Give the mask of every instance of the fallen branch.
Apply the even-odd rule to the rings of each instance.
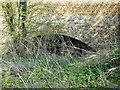
[[[107,70],[109,72],[113,71],[117,69],[120,69],[120,67],[114,67]]]
[[[74,46],[65,46],[67,47],[79,50],[82,51],[80,50],[87,52],[91,53],[91,52],[84,49],[79,48]]]

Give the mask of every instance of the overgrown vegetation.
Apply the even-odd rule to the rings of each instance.
[[[10,87],[27,87],[36,88],[36,87],[43,88],[47,88],[45,87],[51,88],[62,87],[60,88],[67,87],[73,88],[80,87],[105,87],[118,88],[119,85],[120,87],[119,79],[120,81],[119,75],[120,69],[119,65],[120,61],[120,54],[116,53],[118,54],[111,53],[111,55],[110,56],[106,56],[92,55],[93,56],[91,59],[91,55],[85,56],[78,59],[72,58],[74,57],[58,57],[44,56],[40,56],[34,57],[37,55],[31,54],[25,55],[22,57],[16,58],[12,56],[6,57],[5,60],[2,61],[3,65],[2,82],[2,86],[3,88]],[[114,49],[116,50],[112,50],[112,52],[119,52],[118,49]]]
[[[0,60],[2,68],[2,79],[1,77],[2,84],[2,88],[8,88],[10,87],[17,88],[67,88],[89,87],[94,87],[115,88],[119,88],[120,84],[120,64],[119,66],[120,60],[120,48],[118,47],[112,48],[109,52],[109,54],[101,55],[101,54],[97,52],[93,54],[89,54],[80,58],[77,58],[69,56],[62,57],[60,56],[49,55],[45,53],[42,55],[37,55],[34,53],[25,53],[24,52],[22,56],[17,55],[17,50],[24,49],[24,46],[25,47],[31,43],[25,43],[26,40],[31,36],[36,36],[36,34],[40,34],[51,33],[55,32],[59,33],[63,32],[61,30],[61,28],[65,27],[63,23],[56,23],[51,20],[52,15],[44,12],[53,6],[49,6],[49,2],[43,5],[41,5],[41,9],[37,8],[33,8],[33,7],[37,7],[37,4],[31,5],[27,7],[28,9],[27,13],[28,15],[22,23],[21,22],[19,15],[22,14],[24,20],[24,14],[26,17],[26,10],[25,12],[21,12],[13,9],[12,3],[4,3],[3,6],[4,15],[7,25],[7,31],[8,29],[10,34],[13,38],[13,41],[16,40],[18,41],[14,42],[13,42],[8,52],[9,53],[4,54],[0,56]],[[21,31],[21,24],[23,24],[24,23],[26,32]],[[19,12],[17,14],[13,13],[15,12]],[[24,29],[23,25],[22,29]],[[19,9],[19,7],[16,8]],[[55,5],[54,8],[56,7]]]

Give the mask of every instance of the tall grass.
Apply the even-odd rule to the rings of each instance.
[[[88,87],[93,87],[116,88],[120,85],[119,80],[119,64],[113,63],[115,59],[119,61],[116,62],[119,63],[120,55],[118,54],[114,54],[113,52],[120,52],[118,51],[112,50],[112,52],[109,56],[101,55],[100,54],[96,55],[90,55],[82,57],[78,59],[70,57],[61,57],[43,56],[36,56],[33,54],[24,55],[23,57],[15,58],[12,56],[11,56],[4,58],[6,60],[2,60],[3,66],[3,71],[2,76],[3,74],[2,82],[3,88],[8,87],[18,87],[37,88],[59,88],[57,87],[65,88]]]

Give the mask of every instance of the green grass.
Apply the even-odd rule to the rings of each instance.
[[[115,84],[114,85],[117,89],[120,85],[119,80],[120,82],[120,71],[119,67],[120,67],[118,63],[120,62],[120,57],[119,50],[117,49],[112,49],[109,56],[105,57],[106,56],[101,56],[97,55],[93,58],[88,60],[87,58],[91,56],[93,55],[91,55],[85,56],[78,59],[72,57],[66,56],[68,57],[54,57],[47,55],[49,56],[36,56],[33,54],[27,54],[22,57],[15,57],[17,58],[10,56],[5,58],[6,61],[2,62],[5,67],[5,69],[3,66],[2,81],[2,87],[5,88],[11,87],[18,88],[22,87],[33,88],[67,88],[90,87],[108,87],[113,86],[109,83]],[[115,69],[114,69],[110,71],[111,68],[117,68]]]

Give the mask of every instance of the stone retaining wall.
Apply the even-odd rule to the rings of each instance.
[[[120,40],[119,42],[120,37],[118,34],[118,14],[116,13],[117,14],[113,13],[117,11],[117,6],[112,5],[111,7],[109,4],[107,8],[112,11],[112,14],[110,14],[102,13],[102,11],[106,12],[107,10],[104,8],[105,4],[101,4],[103,9],[97,8],[100,6],[95,5],[91,5],[95,7],[94,8],[89,5],[88,6],[92,8],[92,10],[91,12],[95,10],[96,7],[98,11],[97,11],[98,13],[91,14],[87,14],[87,12],[87,11],[91,10],[85,5],[79,6],[82,4],[71,4],[73,5],[65,4],[61,4],[57,6],[57,8],[49,9],[46,16],[50,13],[50,17],[48,21],[45,22],[54,22],[59,24],[60,23],[64,23],[65,26],[60,30],[67,33],[66,34],[71,36],[82,41],[86,43],[92,47],[99,50],[105,48],[103,49],[108,49],[111,47],[113,47],[119,44]],[[4,49],[7,47],[4,47],[4,42],[6,42],[8,36],[3,35],[4,27],[5,25],[1,22],[3,21],[3,17],[0,15],[0,49],[0,53],[4,52]],[[38,22],[42,20],[38,16],[37,19],[32,18],[34,22]],[[85,11],[86,14],[82,14],[81,15],[80,10],[76,10],[79,9],[83,6],[82,13],[84,13],[84,9]],[[41,9],[40,11],[39,9],[40,13],[37,11],[35,11],[37,15],[41,13]],[[41,30],[41,26],[39,26],[38,29]],[[35,26],[31,26],[29,25],[30,28],[32,28]],[[85,9],[85,8],[84,8],[85,6],[88,10]],[[68,8],[70,7],[74,9],[72,9]],[[34,24],[35,24],[36,27],[36,23],[31,23]],[[2,14],[1,10],[0,13],[1,14]],[[63,8],[66,7],[67,5],[67,8]],[[38,5],[37,9],[39,7]],[[46,8],[45,10],[47,10]]]
[[[113,46],[117,43],[116,42],[118,23],[118,15],[107,15],[99,14],[97,15],[68,15],[60,16],[56,16],[56,18],[55,18],[54,16],[53,22],[54,20],[55,19],[57,19],[57,20],[54,21],[56,21],[59,23],[65,23],[66,25],[67,26],[63,29],[62,30],[67,32],[67,35],[69,35],[78,39],[79,39],[96,48],[99,48],[101,46],[107,45],[107,48],[109,44],[109,47]]]

